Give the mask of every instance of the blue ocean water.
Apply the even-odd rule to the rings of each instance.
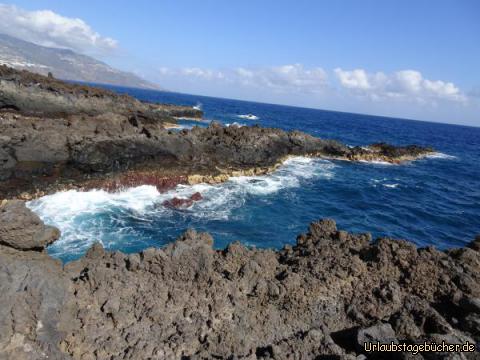
[[[82,255],[94,241],[100,241],[107,249],[134,252],[153,246],[161,246],[172,241],[188,227],[210,232],[215,240],[215,246],[222,248],[232,241],[238,240],[251,246],[276,248],[295,243],[296,235],[305,231],[311,221],[326,217],[335,218],[339,228],[356,232],[371,232],[374,237],[383,236],[410,240],[421,246],[434,245],[440,248],[463,246],[480,233],[480,128],[450,125],[265,104],[155,91],[121,88],[112,88],[144,100],[201,107],[205,114],[205,122],[180,121],[183,127],[208,126],[208,121],[215,120],[224,124],[259,125],[289,130],[298,129],[319,137],[336,139],[350,145],[362,145],[382,141],[398,145],[413,144],[433,146],[439,153],[434,156],[402,165],[355,163],[298,158],[291,159],[275,173],[263,176],[234,178],[224,184],[210,185],[180,186],[166,194],[159,194],[154,187],[144,186],[112,194],[101,191],[80,192],[72,191],[55,194],[30,202],[29,206],[39,214],[43,220],[60,228],[63,237],[49,248],[49,253],[67,262]],[[200,191],[204,199],[187,209],[173,210],[163,206],[161,202],[174,196],[185,197]],[[250,120],[241,115],[254,114],[258,119]]]

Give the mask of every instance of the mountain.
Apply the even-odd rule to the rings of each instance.
[[[46,75],[50,72],[57,78],[61,79],[94,83],[115,85],[140,88],[156,89],[160,89],[160,87],[143,79],[136,75],[115,69],[106,64],[91,57],[77,53],[71,50],[40,46],[5,34],[0,34],[0,65],[7,65],[19,69],[23,69]]]

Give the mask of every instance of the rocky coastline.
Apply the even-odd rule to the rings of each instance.
[[[274,170],[288,156],[312,156],[338,160],[357,161],[381,161],[395,163],[414,160],[432,153],[433,149],[414,145],[408,146],[394,146],[383,143],[351,148],[335,140],[320,139],[298,131],[288,132],[275,128],[223,126],[213,122],[208,128],[195,127],[191,130],[171,131],[171,127],[179,116],[201,118],[202,111],[188,107],[141,102],[126,95],[118,95],[107,90],[67,83],[58,80],[0,66],[0,198],[27,198],[71,187],[82,187],[101,186],[103,180],[107,189],[115,178],[120,185],[127,172],[134,172],[141,185],[142,174],[149,178],[156,177],[162,181],[167,178],[187,178],[189,183],[197,181],[219,182],[239,174],[261,174]]]
[[[337,229],[334,220],[322,220],[312,223],[305,234],[298,235],[296,246],[287,246],[278,251],[249,248],[235,242],[223,250],[213,250],[211,235],[189,230],[173,243],[162,249],[151,248],[137,254],[105,251],[100,244],[95,244],[84,257],[65,266],[45,253],[44,247],[59,237],[58,231],[45,225],[18,200],[3,201],[0,210],[0,301],[0,359],[377,359],[476,359],[477,353],[422,353],[414,356],[408,353],[367,353],[363,347],[365,341],[416,345],[426,342],[461,344],[480,341],[480,236],[464,248],[439,251],[432,247],[418,249],[410,242],[383,238],[372,242],[370,234],[353,234]]]
[[[58,230],[45,224],[26,207],[23,200],[69,188],[85,190],[97,188],[113,191],[126,187],[148,184],[163,192],[179,184],[216,183],[241,174],[257,175],[271,172],[290,156],[311,156],[343,161],[381,161],[396,163],[415,160],[432,153],[434,149],[418,146],[394,146],[382,143],[352,148],[333,140],[320,139],[301,132],[258,127],[224,127],[213,122],[208,128],[174,131],[168,128],[180,117],[201,118],[202,112],[192,108],[141,102],[128,96],[86,86],[65,83],[58,80],[0,66],[0,304],[0,359],[388,359],[478,359],[478,352],[452,353],[365,352],[364,342],[396,343],[413,345],[425,342],[473,344],[480,342],[480,235],[464,248],[440,251],[432,247],[418,248],[408,241],[383,238],[372,240],[370,234],[354,234],[338,229],[333,220],[325,219],[311,223],[307,232],[297,237],[296,244],[277,251],[250,248],[235,242],[223,250],[214,250],[211,235],[190,230],[163,249],[152,248],[133,255],[106,251],[97,243],[79,260],[64,264],[48,255],[45,248],[61,236]],[[203,198],[199,192],[188,199],[171,199],[164,206],[186,206]]]

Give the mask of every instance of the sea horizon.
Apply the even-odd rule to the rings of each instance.
[[[447,122],[440,122],[432,120],[422,119],[418,119],[403,117],[383,115],[358,112],[354,112],[330,109],[315,107],[302,106],[260,101],[242,99],[198,94],[176,91],[165,89],[161,90],[131,87],[122,86],[107,84],[76,81],[70,81],[68,82],[97,86],[109,89],[129,89],[143,91],[151,91],[163,93],[170,93],[174,94],[210,98],[228,100],[251,103],[270,105],[303,109],[312,110],[316,110],[335,113],[341,113],[355,115],[364,115],[381,118],[390,119],[396,119],[408,121],[450,125],[464,127],[480,128],[480,125],[471,125],[459,123]]]

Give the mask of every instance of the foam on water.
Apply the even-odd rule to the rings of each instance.
[[[242,115],[238,115],[236,116],[243,119],[252,120],[258,120],[259,118],[258,116],[251,114],[240,114]]]
[[[401,180],[397,178],[391,179],[385,178],[379,179],[375,179],[375,178],[370,180],[371,185],[376,188],[377,186],[381,186],[385,188],[392,189],[398,188],[401,185],[397,181]]]
[[[391,188],[396,188],[400,185],[397,183],[393,183],[395,184],[383,184],[384,187]]]
[[[155,245],[151,238],[162,238],[161,229],[151,228],[157,219],[172,219],[172,223],[176,223],[176,217],[213,221],[226,220],[250,197],[265,197],[286,189],[300,186],[302,182],[314,178],[323,178],[328,179],[333,177],[335,165],[331,161],[298,157],[288,159],[275,173],[261,176],[245,176],[235,177],[224,183],[213,185],[208,184],[178,185],[175,189],[160,194],[154,186],[141,186],[114,193],[98,190],[83,192],[72,190],[53,194],[28,202],[27,205],[40,216],[45,223],[58,227],[62,234],[61,238],[48,249],[52,255],[62,258],[83,253],[96,241],[100,241],[106,248],[126,250],[131,246],[135,248]],[[164,201],[174,198],[187,198],[197,192],[201,192],[203,199],[184,209],[173,209],[162,205]],[[144,236],[153,232],[155,235]]]
[[[439,152],[435,152],[435,153],[430,154],[426,156],[426,158],[435,159],[456,159],[456,157],[452,155],[450,155],[443,153]]]
[[[367,164],[378,165],[388,166],[397,165],[397,164],[389,162],[377,160],[359,160],[358,162]]]
[[[324,217],[334,218],[342,229],[350,231],[371,231],[374,236],[387,236],[412,240],[419,246],[433,245],[443,248],[466,245],[480,230],[480,166],[480,128],[447,125],[390,118],[298,108],[164,92],[160,92],[122,88],[120,90],[142,100],[183,105],[203,104],[204,118],[216,120],[223,124],[237,121],[249,125],[256,122],[239,119],[238,114],[254,114],[261,117],[262,126],[303,131],[320,138],[330,138],[354,146],[384,142],[394,144],[420,144],[430,146],[441,152],[403,165],[336,162],[335,176],[327,181],[323,179],[298,179],[300,186],[260,195],[251,194],[273,188],[272,181],[248,182],[242,187],[234,182],[223,184],[222,191],[211,189],[208,198],[197,203],[190,209],[152,217],[157,233],[171,241],[187,227],[210,232],[219,248],[237,240],[260,247],[281,247],[286,244],[293,244],[297,235],[302,232],[310,221]],[[142,239],[153,223],[127,222],[126,227],[138,228],[144,225]],[[225,205],[216,208],[207,202],[215,196],[218,202],[225,201]],[[382,183],[374,184],[370,179],[385,179]],[[246,192],[249,187],[250,193],[238,197],[238,192]],[[158,218],[171,220],[158,222]],[[399,184],[396,188],[385,186]],[[213,209],[221,210],[217,215]]]

